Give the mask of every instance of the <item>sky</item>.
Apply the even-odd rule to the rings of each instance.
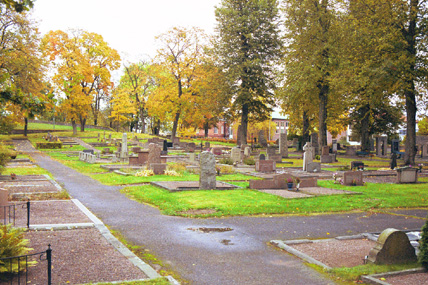
[[[216,23],[214,13],[215,7],[220,5],[221,0],[89,0],[36,0],[32,12],[32,17],[39,22],[39,29],[42,35],[52,30],[80,29],[102,35],[104,39],[110,46],[118,51],[123,61],[128,62],[135,62],[149,59],[155,56],[156,50],[155,36],[166,32],[173,27],[199,27],[209,34],[213,34]]]

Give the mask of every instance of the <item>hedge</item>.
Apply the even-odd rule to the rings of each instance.
[[[41,143],[36,143],[36,148],[39,149],[61,149],[62,147],[62,142],[43,142]]]

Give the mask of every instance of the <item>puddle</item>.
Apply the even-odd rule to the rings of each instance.
[[[225,232],[234,230],[231,228],[213,228],[202,227],[198,228],[187,228],[187,230],[191,230],[197,232],[207,233],[218,232]]]
[[[224,239],[220,241],[222,244],[227,245],[234,245],[233,241],[232,243],[231,240]]]

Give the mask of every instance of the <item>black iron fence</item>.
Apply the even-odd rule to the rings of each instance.
[[[28,228],[29,228],[30,222],[30,201],[26,201],[28,202],[21,203],[17,203],[4,206],[0,206],[0,222],[3,222],[4,225],[9,224],[13,224],[11,225],[15,226],[17,208],[18,210],[20,206],[22,209],[26,209],[27,227]]]
[[[0,277],[0,284],[27,284],[30,282],[34,284],[39,284],[40,280],[32,280],[30,268],[32,267],[34,261],[40,262],[47,261],[47,269],[46,274],[47,280],[46,284],[51,285],[52,283],[52,251],[50,243],[46,251],[25,255],[4,258],[0,258],[0,265],[4,266],[7,271],[2,273]]]

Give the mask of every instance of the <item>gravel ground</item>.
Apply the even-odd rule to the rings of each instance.
[[[376,243],[367,239],[339,240],[332,240],[309,243],[290,245],[292,247],[331,267],[351,267],[363,264],[363,260],[369,253],[370,249],[374,247]]]
[[[26,233],[25,237],[30,240],[30,247],[35,249],[29,253],[45,251],[50,243],[52,250],[52,284],[77,284],[93,282],[107,282],[127,280],[143,279],[147,278],[143,272],[136,267],[128,260],[108,243],[106,239],[101,235],[97,229],[85,229],[83,230],[45,231],[31,231]],[[28,273],[31,284],[47,284],[46,280],[46,272],[42,266],[46,266],[46,262],[40,261],[36,267],[30,269]]]
[[[47,201],[30,201],[30,225],[45,224],[53,224],[76,223],[90,223],[91,221],[86,215],[82,213],[74,203],[70,200],[51,200]],[[27,211],[26,207],[16,206],[16,226],[20,226],[22,227],[26,226],[27,218]]]

